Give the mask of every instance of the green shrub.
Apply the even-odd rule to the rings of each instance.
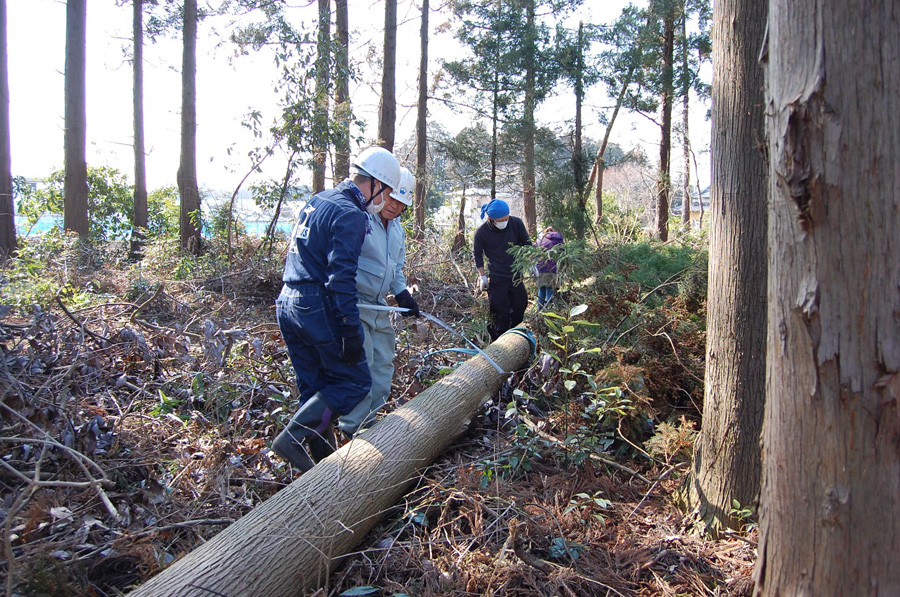
[[[20,244],[17,254],[6,262],[0,281],[0,303],[15,308],[22,308],[36,305],[43,309],[47,308],[58,294],[66,294],[69,303],[81,303],[84,293],[76,290],[71,280],[77,271],[80,264],[95,254],[75,233],[64,233],[55,229],[37,238],[28,239]]]
[[[87,170],[88,188],[88,202],[89,236],[93,243],[126,238],[130,235],[133,210],[133,189],[127,182],[124,175],[115,168],[107,167],[94,168],[89,166]],[[17,212],[24,220],[27,226],[31,226],[44,214],[64,215],[64,196],[65,172],[60,170],[51,174],[44,187],[37,189],[29,189],[20,196]]]

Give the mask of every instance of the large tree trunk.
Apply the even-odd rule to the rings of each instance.
[[[497,179],[498,157],[499,146],[498,139],[499,101],[499,74],[495,71],[494,75],[492,95],[492,123],[491,146],[490,163],[491,161],[490,185],[491,183],[490,196],[491,200],[496,199],[497,189]]]
[[[393,152],[394,145],[396,113],[396,87],[395,76],[396,72],[397,20],[397,0],[385,0],[385,18],[384,51],[382,89],[382,94],[380,102],[378,133],[378,144]]]
[[[476,356],[346,445],[250,513],[131,593],[135,597],[207,597],[213,594],[283,596],[298,596],[323,585],[340,559],[357,545],[406,491],[422,467],[428,466],[462,430],[480,406],[501,387],[504,378],[481,356]],[[504,334],[486,350],[487,355],[506,371],[522,368],[532,351],[530,341],[518,334]]]
[[[330,79],[330,65],[331,61],[330,42],[330,27],[331,11],[330,0],[318,0],[318,22],[317,51],[315,85],[315,109],[313,119],[313,142],[312,193],[316,194],[325,190],[325,171],[327,152],[328,126],[328,107],[329,101],[328,90]]]
[[[584,96],[584,62],[583,57],[584,29],[583,22],[579,22],[577,45],[576,67],[574,89],[576,102],[573,155],[573,171],[576,187],[580,192],[584,185],[585,171],[585,162],[582,145],[582,108]]]
[[[181,152],[180,163],[177,175],[177,181],[181,199],[180,214],[180,239],[182,249],[199,255],[201,242],[200,229],[198,222],[201,208],[196,165],[196,53],[198,12],[196,0],[184,0],[183,32],[182,103],[181,128]]]
[[[685,510],[694,511],[700,527],[716,537],[722,527],[735,527],[742,523],[729,515],[734,499],[744,506],[757,506],[761,469],[759,441],[765,399],[766,313],[766,269],[765,265],[767,221],[766,191],[767,165],[757,142],[764,136],[763,74],[757,58],[765,31],[766,5],[752,0],[717,0],[714,9],[714,53],[716,57],[712,93],[712,163],[710,247],[705,390],[702,433],[695,445],[693,468],[682,490]]]
[[[429,16],[429,0],[423,0],[420,34],[420,44],[419,91],[416,126],[417,144],[416,175],[416,184],[414,197],[416,236],[421,239],[424,235],[425,223],[427,140],[427,116],[428,66]]]
[[[674,95],[674,9],[669,7],[664,17],[664,35],[662,98],[662,117],[658,183],[656,213],[656,233],[659,239],[664,242],[668,240],[668,224],[669,196],[671,185],[671,166],[670,162],[671,150],[671,136],[672,110]]]
[[[335,0],[335,23],[338,45],[338,49],[335,56],[336,86],[334,116],[337,127],[335,145],[334,180],[337,182],[349,177],[349,151],[350,145],[349,134],[351,111],[349,96],[349,28],[347,0]]]
[[[67,0],[66,46],[65,69],[65,129],[64,228],[75,232],[85,239],[89,233],[87,169],[86,162],[86,0]]]
[[[690,230],[691,222],[690,177],[691,173],[690,164],[690,157],[691,148],[689,134],[689,118],[691,75],[689,68],[689,46],[687,32],[687,10],[684,10],[681,18],[682,29],[681,33],[682,55],[682,96],[683,154],[684,174],[682,182],[682,219],[685,230]],[[697,198],[702,201],[702,196]]]
[[[900,173],[897,167],[900,150],[900,44],[897,39],[900,16],[895,2],[858,3],[854,0],[774,0],[769,4],[766,102],[769,167],[769,296],[767,390],[763,437],[764,452],[759,557],[756,569],[758,595],[874,596],[900,595],[900,402]]]
[[[143,230],[148,226],[148,198],[146,178],[144,131],[143,84],[143,4],[142,0],[133,0],[133,44],[134,48],[133,65],[133,102],[134,134],[134,181],[132,234],[131,253],[133,258],[140,258],[144,236]]]
[[[11,168],[11,143],[9,109],[10,97],[8,80],[7,21],[6,0],[0,0],[0,260],[7,258],[17,250],[14,210],[13,182]]]
[[[524,160],[523,169],[523,189],[524,221],[530,234],[535,236],[537,227],[536,222],[536,207],[535,152],[535,125],[534,112],[535,106],[536,50],[536,29],[534,0],[526,0],[525,75],[523,142],[523,156]]]

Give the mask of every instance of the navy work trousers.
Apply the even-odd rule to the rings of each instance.
[[[276,301],[276,317],[296,375],[299,392],[299,404],[303,404],[317,393],[338,414],[348,414],[368,393],[372,384],[369,370],[364,353],[357,363],[348,365],[341,361],[342,341],[335,317],[328,314],[327,291],[317,284],[301,284],[289,286],[285,285]]]

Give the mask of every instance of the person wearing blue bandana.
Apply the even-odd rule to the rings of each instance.
[[[403,270],[405,263],[405,234],[399,218],[405,208],[412,205],[415,178],[407,168],[401,168],[401,181],[386,200],[386,206],[377,214],[368,216],[371,224],[362,246],[356,280],[361,322],[365,333],[364,348],[372,379],[372,387],[364,399],[349,413],[338,418],[338,427],[350,437],[359,430],[375,422],[375,415],[388,400],[394,370],[395,336],[389,311],[363,308],[367,305],[376,306],[387,306],[386,296],[392,293],[399,307],[407,308],[402,316],[419,316],[418,304],[408,289]]]
[[[473,244],[474,261],[480,277],[479,285],[488,291],[491,320],[488,329],[492,342],[503,333],[522,322],[528,302],[527,292],[521,279],[514,279],[512,267],[515,257],[507,250],[513,245],[530,246],[531,242],[524,223],[520,218],[510,215],[509,206],[505,201],[494,199],[481,207],[481,216],[485,221],[476,231]],[[485,271],[484,256],[488,258],[487,275]]]
[[[338,416],[352,411],[369,392],[372,382],[364,350],[364,336],[357,304],[356,274],[363,241],[372,224],[368,216],[382,211],[390,194],[400,183],[400,166],[393,154],[382,147],[372,147],[362,152],[351,164],[351,176],[332,189],[314,195],[302,209],[292,231],[283,277],[283,287],[276,301],[276,317],[295,373],[299,394],[299,408],[284,430],[273,440],[272,451],[304,473],[333,451],[333,423]]]

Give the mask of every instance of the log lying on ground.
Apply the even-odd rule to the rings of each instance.
[[[480,354],[461,365],[456,370],[343,447],[241,519],[131,593],[131,597],[294,596],[323,585],[340,558],[360,543],[388,509],[395,505],[422,468],[432,463],[460,433],[482,404],[500,388],[505,376],[497,372]],[[486,354],[507,372],[524,367],[532,351],[530,340],[521,335],[507,332],[485,350]]]

